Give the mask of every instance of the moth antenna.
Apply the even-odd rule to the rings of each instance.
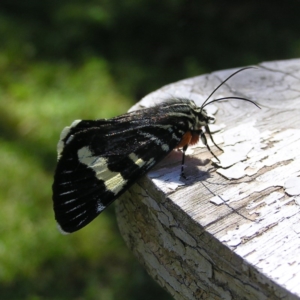
[[[224,97],[216,99],[213,100],[208,103],[207,103],[203,106],[202,104],[202,108],[203,108],[209,104],[211,104],[211,103],[220,101],[224,100],[233,99],[245,101],[249,102],[253,104],[260,109],[262,108],[256,103],[256,102],[246,98],[240,97],[230,96],[228,97]]]
[[[225,83],[231,78],[237,74],[245,70],[250,69],[255,69],[256,67],[251,66],[249,67],[245,67],[241,69],[240,69],[229,76],[216,87],[207,98],[204,102],[201,107],[201,112],[203,108],[208,104],[213,102],[217,102],[214,100],[208,103],[207,102],[216,91]],[[248,98],[247,100],[249,101]]]

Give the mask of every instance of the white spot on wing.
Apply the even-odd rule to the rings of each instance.
[[[65,205],[73,202],[79,199],[75,198],[67,201],[65,201],[61,204]]]
[[[75,210],[76,210],[84,205],[85,204],[81,204],[75,207],[72,207],[72,208],[66,211],[66,213],[69,213]],[[78,215],[79,216],[82,214]],[[77,216],[76,217],[77,219]]]
[[[106,208],[102,203],[98,202],[97,205],[97,212],[100,213],[101,212]]]
[[[174,139],[178,141],[182,140],[181,139],[177,137],[175,133],[172,134],[172,139]]]
[[[72,190],[62,193],[61,193],[58,195],[62,196],[76,192],[76,190]]]
[[[73,140],[74,136],[75,135],[70,135],[68,139],[67,139],[65,143],[68,144]]]
[[[91,152],[89,148],[90,147],[82,147],[84,148],[80,148],[77,153],[79,161],[84,164],[88,166],[89,167],[93,168],[94,163],[99,159],[100,161],[100,159],[104,160],[104,164],[106,161],[104,158],[98,157],[94,157]]]
[[[78,158],[81,163],[86,165],[88,168],[92,169],[96,173],[96,177],[100,180],[103,181],[107,189],[115,194],[115,195],[121,191],[127,182],[122,176],[119,172],[114,172],[109,170],[107,163],[107,159],[97,156],[93,156],[89,148],[88,147],[84,147],[78,150]]]
[[[148,163],[146,163],[149,168],[154,165],[156,161],[155,161],[153,157],[151,158],[146,162]]]
[[[158,145],[162,145],[162,141],[157,137],[156,136],[146,132],[139,132],[141,135],[146,137],[147,138],[148,138],[153,141]]]
[[[162,150],[166,152],[170,151],[169,150],[169,146],[167,144],[163,144],[162,140],[161,140],[157,137],[156,136],[149,133],[144,132],[140,132],[140,134],[148,138],[153,141],[159,146],[161,146]]]
[[[78,120],[74,120],[70,126],[70,128],[76,127],[78,124],[79,123],[83,120],[79,119],[76,119]]]
[[[58,160],[60,159],[62,151],[63,151],[64,145],[65,143],[63,141],[65,138],[69,133],[71,128],[75,127],[81,120],[76,120],[69,126],[65,127],[62,131],[60,135],[60,137],[59,141],[57,145],[57,150]],[[73,137],[73,136],[68,139],[67,143],[71,141]]]
[[[163,144],[162,146],[162,150],[166,152],[170,151],[169,150],[169,146],[167,144]]]
[[[141,158],[138,157],[135,153],[131,153],[130,155],[129,153],[129,158],[137,165],[141,168],[141,167],[145,165],[146,162]]]
[[[107,189],[114,193],[115,195],[119,193],[123,188],[124,186],[127,182],[128,181],[124,179],[120,173],[111,172],[111,174],[118,174],[113,176],[115,177],[110,178],[109,180],[105,181],[105,185]]]

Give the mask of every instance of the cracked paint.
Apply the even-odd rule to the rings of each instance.
[[[224,154],[216,149],[208,138],[209,145],[220,160],[210,164],[211,155],[201,143],[189,148],[185,168],[189,180],[183,181],[180,176],[181,155],[174,153],[165,160],[163,165],[150,172],[147,179],[141,180],[140,185],[135,185],[116,203],[119,227],[126,242],[156,281],[167,289],[175,299],[240,299],[241,294],[245,299],[300,299],[300,121],[299,117],[300,103],[300,60],[263,63],[261,68],[252,72],[242,73],[228,81],[217,96],[232,94],[256,100],[262,106],[260,110],[248,103],[233,100],[206,106],[211,114],[215,114],[217,123],[210,125],[215,142],[224,150]],[[171,97],[183,97],[192,99],[199,105],[205,101],[207,95],[225,78],[234,71],[226,70],[182,81],[167,86],[149,95],[134,107],[147,107]]]

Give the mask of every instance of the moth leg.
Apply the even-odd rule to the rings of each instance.
[[[182,159],[181,168],[181,172],[180,176],[184,178],[185,180],[186,178],[186,177],[184,173],[184,169],[185,157],[185,153],[188,147],[188,144],[186,145],[182,148],[182,154],[183,152]]]
[[[219,163],[220,161],[216,156],[211,150],[207,142],[206,136],[205,135],[203,131],[201,129],[200,133],[200,137],[202,142],[207,148],[210,152],[218,161]],[[214,144],[220,149],[214,142],[210,133],[209,131],[209,134]],[[223,151],[222,148],[221,150]]]
[[[215,142],[211,133],[208,124],[207,126],[206,124],[205,129],[214,145],[220,150],[223,151]],[[201,138],[202,140],[202,137]]]

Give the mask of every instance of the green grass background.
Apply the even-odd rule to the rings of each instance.
[[[92,119],[107,118],[123,113],[142,96],[163,85],[181,79],[224,68],[237,67],[269,60],[300,57],[300,33],[299,1],[287,1],[277,4],[272,1],[205,1],[169,0],[164,2],[152,0],[103,1],[99,0],[30,1],[2,0],[0,6],[0,233],[0,299],[102,299],[106,300],[125,299],[172,299],[146,273],[126,247],[118,231],[112,206],[87,227],[72,235],[64,236],[57,231],[52,210],[51,188],[56,161],[56,146],[62,128],[76,119]]]

